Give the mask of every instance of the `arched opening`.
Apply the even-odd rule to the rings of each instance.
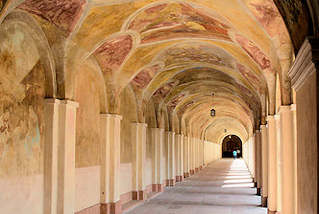
[[[225,158],[233,157],[233,151],[236,150],[237,152],[237,157],[240,158],[242,157],[242,142],[240,138],[238,136],[234,135],[228,135],[223,139],[222,148],[222,157]]]

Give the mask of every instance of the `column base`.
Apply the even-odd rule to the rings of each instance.
[[[267,197],[262,196],[261,201],[261,206],[263,207],[267,207]]]
[[[164,190],[164,184],[152,184],[152,192],[163,192]]]
[[[132,200],[139,200],[143,201],[147,199],[147,197],[146,190],[142,190],[138,191],[132,191]]]
[[[176,182],[182,182],[184,180],[184,176],[176,176]]]
[[[189,172],[185,172],[187,173],[184,173],[184,178],[186,178],[190,177],[190,173]]]
[[[101,206],[102,205],[98,204],[94,206],[92,206],[90,207],[80,211],[79,211],[74,214],[89,214],[87,213],[92,214],[100,214],[101,210]]]
[[[100,207],[100,210],[101,214],[121,214],[122,212],[122,208],[121,201],[119,201],[117,202],[110,203],[104,204],[102,203]]]
[[[172,186],[170,187],[175,186],[176,182],[175,179],[170,179],[169,182],[169,186]]]
[[[257,188],[257,195],[260,196],[261,196],[261,188]]]
[[[199,168],[195,168],[195,173],[199,172]]]
[[[202,170],[203,168],[203,166],[200,166],[199,169]]]
[[[195,173],[194,169],[190,170],[190,175],[194,175]]]
[[[175,186],[176,182],[175,179],[167,179],[165,183],[166,183],[166,186]]]
[[[276,211],[272,211],[268,209],[267,212],[269,214],[276,214],[277,212]]]

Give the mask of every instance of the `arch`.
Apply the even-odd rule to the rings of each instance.
[[[233,151],[236,151],[237,153],[237,157],[240,158],[244,155],[242,153],[243,149],[242,146],[243,144],[241,140],[238,136],[234,135],[228,135],[223,138],[222,147],[222,157],[225,158],[233,157]]]
[[[41,28],[38,22],[29,14],[20,10],[13,10],[7,15],[1,24],[2,27],[7,25],[9,26],[14,23],[18,23],[22,26],[21,30],[30,35],[30,36],[34,41],[36,45],[39,52],[41,63],[44,68],[46,85],[45,90],[45,97],[55,98],[57,95],[57,89],[58,85],[56,79],[56,67],[55,62],[52,51],[47,38],[45,34]]]

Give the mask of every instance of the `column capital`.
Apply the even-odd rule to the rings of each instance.
[[[262,124],[261,126],[260,124],[260,131],[261,131],[266,128],[266,124]]]
[[[61,100],[54,98],[48,98],[44,99],[45,103],[48,104],[60,104],[61,102]]]
[[[316,66],[318,66],[318,52],[315,50],[318,49],[318,44],[317,39],[306,38],[304,42],[299,51],[296,57],[296,59],[290,70],[288,74],[291,80],[291,84],[293,89],[297,91],[304,85],[306,81],[305,80],[311,76],[315,71],[316,73]]]
[[[275,115],[268,115],[266,119],[267,122],[271,120],[274,120],[275,119]]]
[[[123,117],[120,115],[115,114],[101,113],[100,116],[102,118],[115,118],[121,120],[122,120]]]
[[[283,105],[279,107],[279,112],[277,113],[282,114],[280,113],[291,111],[291,109],[290,105]]]
[[[280,114],[276,114],[275,116],[274,114],[274,119],[277,120],[281,119],[280,118]]]
[[[60,100],[61,104],[70,106],[71,107],[78,108],[79,107],[79,103],[74,101],[68,100],[61,100],[61,102]]]
[[[171,134],[175,134],[175,132],[171,131],[165,131],[166,133]]]
[[[260,129],[256,129],[255,132],[256,133],[260,133],[261,132]]]
[[[296,111],[296,107],[297,109],[296,104],[292,104],[290,105],[291,111]]]
[[[148,124],[146,123],[131,123],[132,125],[139,126],[147,128],[148,126]]]

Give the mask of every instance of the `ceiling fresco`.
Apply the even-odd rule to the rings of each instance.
[[[46,33],[51,34],[47,31],[49,24],[59,29],[65,38],[62,58],[66,60],[60,68],[67,78],[62,78],[65,86],[65,97],[74,98],[72,78],[86,60],[95,60],[104,79],[110,113],[119,113],[121,92],[127,87],[132,87],[137,100],[139,120],[144,123],[145,108],[151,102],[156,105],[156,109],[174,115],[170,122],[178,125],[177,130],[185,134],[190,131],[195,135],[201,135],[214,126],[220,136],[225,128],[246,137],[265,120],[267,112],[274,115],[276,102],[276,78],[280,79],[281,103],[286,104],[291,102],[290,82],[288,76],[289,69],[294,59],[294,54],[309,31],[309,18],[306,5],[303,1],[291,0],[287,1],[271,0],[190,0],[186,1],[166,0],[120,0],[116,1],[106,0],[24,0],[16,7],[41,20],[40,24]],[[212,106],[216,109],[217,115],[214,119],[208,115]],[[7,0],[1,0],[0,9],[6,5]],[[57,44],[51,41],[52,48]]]

